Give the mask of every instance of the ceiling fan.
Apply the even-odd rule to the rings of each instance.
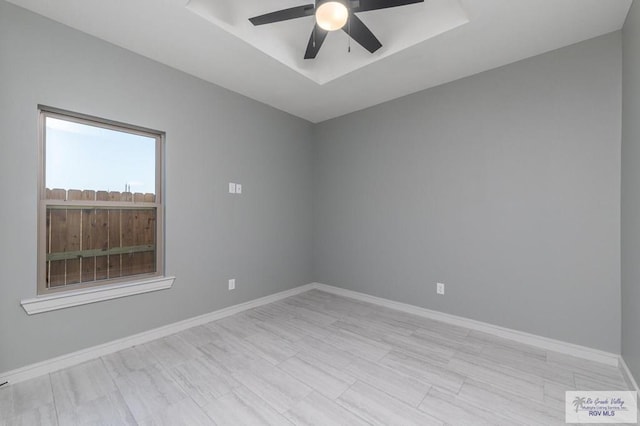
[[[314,4],[310,4],[294,7],[273,12],[250,18],[249,21],[255,26],[315,15],[316,22],[312,31],[305,53],[304,59],[315,59],[328,33],[337,30],[342,29],[352,38],[372,54],[382,46],[380,42],[364,23],[354,13],[395,7],[424,2],[424,0],[316,0]]]

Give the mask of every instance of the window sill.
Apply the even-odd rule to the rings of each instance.
[[[138,294],[167,289],[172,287],[175,277],[158,277],[156,278],[108,286],[92,288],[20,300],[21,305],[29,315],[71,307]]]

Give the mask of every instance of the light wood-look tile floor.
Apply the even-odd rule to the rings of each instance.
[[[302,294],[44,376],[0,389],[0,425],[130,425],[289,425],[293,424],[336,425],[391,425],[564,424],[564,391],[569,390],[618,390],[629,389],[617,368],[535,348],[500,338],[315,290]]]

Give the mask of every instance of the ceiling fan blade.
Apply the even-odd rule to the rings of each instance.
[[[421,3],[425,0],[352,0],[350,3],[352,12],[359,12],[382,9],[403,6],[416,3]]]
[[[314,3],[305,5],[281,10],[250,18],[249,21],[256,26],[293,19],[314,15]]]
[[[316,24],[313,29],[305,52],[304,59],[314,59],[317,55],[328,33],[327,31],[322,29]]]
[[[357,42],[371,53],[373,53],[383,45],[380,42],[364,23],[353,13],[349,17],[349,21],[342,29],[354,39]]]

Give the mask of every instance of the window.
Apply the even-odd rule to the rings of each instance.
[[[41,173],[39,194],[38,295],[95,286],[118,283],[163,275],[163,216],[161,182],[161,160],[163,133],[138,127],[40,106]]]

